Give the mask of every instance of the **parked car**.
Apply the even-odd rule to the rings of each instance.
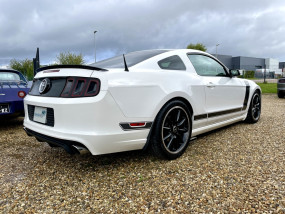
[[[285,78],[280,78],[279,80],[278,78],[277,87],[277,93],[279,98],[283,98],[285,95]]]
[[[261,88],[252,81],[236,78],[240,73],[235,70],[230,70],[217,59],[208,53],[187,49],[185,50],[150,50],[134,52],[102,61],[89,66],[53,66],[39,69],[30,92],[25,99],[25,111],[24,128],[28,135],[35,136],[38,140],[47,142],[51,145],[61,146],[69,153],[90,151],[94,155],[141,149],[149,149],[162,158],[173,159],[182,155],[189,143],[190,138],[209,131],[218,128],[243,120],[253,123],[259,121],[261,110]]]
[[[28,82],[24,76],[18,71],[10,69],[0,69],[0,118],[6,116],[13,116],[24,115],[24,107],[23,100],[27,93],[29,92],[30,86]]]

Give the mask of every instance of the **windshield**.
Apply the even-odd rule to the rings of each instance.
[[[0,72],[0,82],[21,82],[21,81],[26,83],[26,81],[24,77],[23,76],[13,72]]]
[[[152,57],[168,51],[169,50],[145,50],[147,51],[142,51],[132,52],[125,55],[126,62],[128,67],[130,67],[143,61],[148,59]],[[91,66],[93,66],[101,68],[124,68],[124,62],[122,54],[121,56],[118,56],[111,58],[95,63],[91,64]]]

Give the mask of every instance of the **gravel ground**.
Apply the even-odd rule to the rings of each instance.
[[[276,95],[263,95],[262,103],[263,107],[260,121],[253,125],[240,123],[200,136],[190,144],[186,152],[181,158],[171,161],[160,160],[146,153],[139,151],[100,156],[82,155],[71,156],[59,148],[50,148],[46,143],[39,143],[33,138],[27,137],[22,128],[22,118],[10,121],[2,121],[0,125],[0,213],[145,213],[220,213],[285,213],[285,146],[284,133],[285,99],[278,99]]]

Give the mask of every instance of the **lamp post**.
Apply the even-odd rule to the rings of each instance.
[[[95,64],[96,62],[96,44],[95,35],[97,31],[94,31],[94,45],[95,59]]]
[[[217,47],[221,44],[216,44],[216,59],[217,57]]]
[[[266,83],[266,64],[264,64],[264,83]]]

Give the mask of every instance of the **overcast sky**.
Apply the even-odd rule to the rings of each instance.
[[[160,0],[61,0],[57,1],[51,0],[0,0],[0,66],[7,65],[12,58],[21,60],[35,57],[37,47],[39,47],[41,64],[53,63],[60,52],[67,52],[82,53],[86,63],[94,63],[94,30],[98,31],[96,35],[96,49],[97,61],[116,55],[132,51],[150,49],[162,49],[185,48],[190,43],[203,43],[207,48],[207,52],[216,53],[216,44],[220,44],[218,48],[218,54],[224,54],[236,56],[245,56],[269,58],[275,58],[285,62],[285,0],[279,0]]]

